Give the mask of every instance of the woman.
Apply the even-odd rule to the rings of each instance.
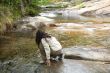
[[[60,43],[56,40],[56,38],[46,33],[45,32],[44,28],[46,28],[45,24],[42,23],[39,28],[39,29],[36,34],[36,42],[38,45],[39,50],[40,48],[41,55],[44,62],[46,64],[49,66],[50,66],[51,62],[50,64],[50,60],[56,60],[56,61],[64,59],[63,58],[62,47]]]

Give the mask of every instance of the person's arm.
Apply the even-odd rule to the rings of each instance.
[[[50,58],[50,48],[48,44],[45,39],[46,38],[42,38],[41,41],[42,44],[44,48],[46,55],[47,60],[51,59]]]

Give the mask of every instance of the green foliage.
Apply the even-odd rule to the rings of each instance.
[[[17,19],[22,17],[23,16],[27,15],[34,16],[38,14],[40,8],[37,6],[42,5],[44,5],[49,3],[49,0],[0,0],[0,31],[3,27],[1,26],[6,26],[6,24],[9,26],[13,26],[11,25],[13,21]]]
[[[51,1],[47,0],[40,0],[38,1],[39,5],[46,5]]]
[[[39,9],[38,11],[37,8],[30,7],[26,7],[26,11],[25,15],[29,16],[27,15],[32,16],[34,16],[38,14],[39,13]]]
[[[49,3],[49,0],[1,0],[0,3],[2,6],[3,7],[4,6],[11,9],[13,14],[18,16],[20,14],[24,14],[24,16],[26,11],[26,14],[29,14],[27,13],[35,15],[37,13],[36,9],[37,11],[38,5],[44,5]],[[28,13],[28,11],[29,11],[29,12]]]
[[[80,8],[78,9],[83,8],[85,7],[85,4],[83,3],[80,4],[75,6],[75,8]]]
[[[11,9],[8,7],[4,6],[0,6],[0,32],[4,32],[2,31],[6,30],[6,26],[8,28],[12,26],[11,22],[13,21],[12,16]]]
[[[78,5],[82,3],[84,1],[82,0],[75,0],[75,5]]]

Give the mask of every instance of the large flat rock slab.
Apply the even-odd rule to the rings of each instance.
[[[104,64],[104,62],[100,62],[90,61],[76,60],[66,59],[62,62],[52,63],[53,64],[49,67],[45,65],[41,65],[36,69],[35,73],[110,73],[110,64]]]
[[[67,48],[63,49],[65,54],[66,59],[67,58],[78,59],[90,60],[103,61],[109,61],[110,63],[110,50],[108,49],[92,48],[88,48],[78,47],[70,47],[72,48]]]
[[[95,36],[93,35],[98,35],[98,33],[103,32],[101,33],[106,33],[106,32],[110,33],[109,30],[110,32],[110,24],[109,23],[103,24],[94,24],[91,22],[88,22],[84,23],[59,23],[55,24],[57,27],[53,29],[58,32],[69,33],[71,32],[72,33],[78,32],[81,33],[88,35]],[[102,36],[103,35],[99,34],[100,35]]]

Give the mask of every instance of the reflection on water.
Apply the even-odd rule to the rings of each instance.
[[[33,34],[29,35],[18,33],[7,33],[7,34],[1,37],[0,40],[0,59],[4,60],[5,59],[10,59],[16,55],[19,56],[23,57],[27,58],[25,57],[30,57],[31,55],[35,55],[37,51],[37,44],[36,46],[34,37],[30,36]]]

